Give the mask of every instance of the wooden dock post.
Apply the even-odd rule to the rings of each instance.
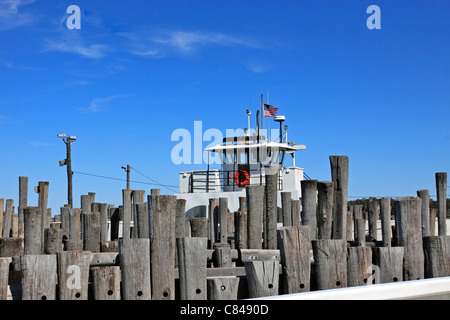
[[[291,200],[291,207],[292,225],[295,226],[300,226],[302,225],[301,220],[301,200]]]
[[[0,257],[0,301],[5,300],[7,300],[8,292],[8,284],[9,274],[10,264],[12,260],[10,257]]]
[[[108,241],[108,204],[106,203],[99,203],[99,214],[100,234],[100,240],[101,242]]]
[[[124,300],[151,300],[150,251],[150,239],[140,238],[129,239],[125,238],[119,240],[119,256],[121,272],[121,277]]]
[[[45,235],[44,236],[45,241],[44,244],[44,253],[47,254],[55,254],[58,252],[63,251],[62,233],[62,229],[58,228],[53,222],[50,226],[50,228],[46,228],[44,231]]]
[[[6,201],[6,205],[4,218],[3,223],[3,238],[10,238],[11,236],[12,221],[13,211],[14,205],[13,207],[14,200],[12,199],[7,199]]]
[[[423,238],[423,243],[425,259],[425,277],[427,278],[446,277],[450,276],[450,236],[427,236]]]
[[[430,230],[430,210],[429,205],[430,203],[429,190],[419,190],[417,191],[417,195],[421,200],[421,210],[422,232],[422,236],[424,237],[429,236],[431,235]]]
[[[44,230],[48,227],[47,222],[47,216],[48,198],[49,186],[49,182],[43,181],[39,181],[38,184],[39,200],[38,205],[41,210],[41,246],[43,250],[44,242]]]
[[[208,248],[212,249],[214,244],[218,241],[218,231],[219,203],[219,199],[217,198],[216,198],[209,199],[208,213],[208,217],[210,225],[209,229],[210,231],[210,240],[208,244]],[[188,235],[183,235],[179,237],[183,237],[184,237]]]
[[[191,232],[191,236],[194,237],[208,237],[209,222],[207,218],[205,217],[201,217],[197,218],[191,218],[190,220]]]
[[[362,246],[355,247],[348,247],[347,272],[347,283],[348,287],[366,285],[371,277],[372,276],[371,272],[368,274],[369,270],[372,271],[372,250],[370,247]]]
[[[148,200],[150,215],[150,226],[151,254],[150,261],[151,266],[152,300],[175,300],[175,276],[174,272],[175,264],[175,234],[176,196],[162,195],[149,195]]]
[[[42,221],[41,218],[41,209],[38,207],[27,207],[24,212],[24,255],[39,255],[43,253],[41,238],[41,231],[42,233],[41,225]]]
[[[247,231],[247,212],[245,211],[239,211],[235,212],[235,245],[236,249],[247,249],[247,238],[248,240]]]
[[[293,226],[292,215],[292,205],[291,192],[281,192],[282,213],[283,221],[283,225],[284,227]],[[277,247],[273,248],[271,249],[277,249],[275,248]]]
[[[277,249],[277,194],[278,172],[272,174],[266,173],[265,175],[264,202],[265,200],[264,217],[265,224],[264,229],[264,249]]]
[[[246,186],[247,204],[247,222],[248,248],[253,249],[262,249],[263,214],[264,196],[264,186]]]
[[[84,231],[83,236],[83,246],[85,251],[96,252],[100,252],[100,214],[97,210],[96,212],[84,213],[82,214],[83,218]]]
[[[291,227],[283,227],[278,230],[278,241],[280,249],[280,260],[282,267],[282,271],[281,292],[285,294],[304,292],[310,291],[311,261],[311,256],[310,251],[312,250],[310,238],[310,230],[308,226],[293,226]]]
[[[220,243],[228,243],[228,198],[219,198],[219,215],[220,231],[219,235]]]
[[[390,247],[391,245],[391,199],[389,198],[381,198],[380,203],[380,216],[382,232],[382,246],[385,247]]]
[[[398,282],[403,281],[403,265],[404,247],[390,247],[375,247],[372,252],[374,264],[379,267],[379,279],[380,283],[385,283]],[[377,276],[375,273],[375,279]]]
[[[24,239],[22,238],[0,238],[0,257],[11,257],[20,256],[24,254]]]
[[[398,239],[399,245],[404,247],[404,263],[403,267],[404,271],[404,280],[416,280],[424,278],[424,255],[422,239],[421,210],[421,199],[417,197],[398,197],[395,202],[396,208],[396,215],[399,237]]]
[[[317,235],[318,239],[332,239],[332,223],[333,213],[334,191],[334,182],[318,182],[317,185],[318,194],[317,217],[318,234]]]
[[[128,189],[124,189],[122,190],[123,202],[123,223],[122,238],[125,239],[131,239],[131,232],[130,227],[131,229],[132,209],[132,190]]]
[[[103,266],[101,267],[91,267],[90,272],[92,280],[92,286],[93,296],[94,300],[121,300],[120,289],[120,266]]]
[[[208,300],[237,300],[238,295],[239,279],[238,277],[230,276],[224,276],[220,277],[207,277],[207,294]]]
[[[310,234],[311,240],[317,239],[317,188],[318,180],[301,180],[302,204],[301,218],[303,225],[310,227]]]
[[[436,186],[437,195],[438,209],[437,215],[438,219],[438,235],[446,236],[447,234],[446,216],[447,216],[446,200],[447,196],[447,172],[439,172],[435,174]]]
[[[24,237],[24,211],[25,209],[28,205],[28,177],[21,176],[20,178],[19,176],[19,200],[18,215],[19,233],[19,237],[22,238]]]
[[[335,239],[331,240],[327,239],[321,239],[319,240],[313,240],[312,244],[316,274],[317,286],[318,290],[323,290],[347,287],[347,244],[346,240]]]
[[[349,160],[347,156],[339,156],[333,155],[329,157],[330,161],[332,182],[334,182],[334,187],[335,191],[334,194],[333,217],[333,239],[346,239],[346,224],[347,208],[348,186]]]
[[[88,300],[88,291],[89,269],[91,257],[91,253],[88,251],[64,251],[57,253],[58,273],[58,277],[59,281],[58,290],[60,300]]]
[[[250,298],[264,297],[278,295],[279,291],[279,261],[267,260],[269,261],[252,261],[244,263],[248,287],[249,297]]]
[[[150,238],[150,223],[149,208],[148,203],[147,203],[139,202],[141,203],[133,204],[135,216],[134,225],[134,237],[137,238]]]
[[[24,255],[20,257],[20,265],[22,276],[22,300],[56,300],[57,269],[56,255],[42,255]]]
[[[377,237],[377,225],[379,206],[378,200],[375,198],[370,198],[368,204],[368,213],[369,237],[370,241],[374,241],[378,240]]]
[[[207,238],[193,237],[176,238],[178,254],[179,268],[180,298],[182,300],[207,300],[207,257],[206,253],[207,247]]]

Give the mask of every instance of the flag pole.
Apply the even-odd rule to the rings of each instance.
[[[269,141],[271,140],[270,125],[269,118],[271,117],[267,117],[268,127],[267,131],[267,135],[269,139]],[[268,105],[270,105],[269,96],[269,90],[267,90],[267,93]]]
[[[262,93],[261,96],[261,132],[263,128],[264,110],[263,95]]]

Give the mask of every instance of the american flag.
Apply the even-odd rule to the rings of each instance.
[[[277,111],[279,108],[272,106],[273,105],[264,104],[264,117],[274,117],[276,115]]]

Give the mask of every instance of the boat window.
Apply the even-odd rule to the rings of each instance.
[[[228,149],[224,151],[226,152],[222,152],[222,158],[223,164],[231,164],[235,163],[235,157],[234,150],[230,150]]]
[[[271,150],[271,163],[278,163],[279,150],[276,148],[273,150]]]
[[[285,156],[285,150],[283,150],[280,152],[279,163],[279,164],[283,164]]]
[[[251,148],[250,150],[251,156],[250,158],[251,162],[249,163],[254,164],[258,164],[260,162],[263,163],[267,162],[266,161],[270,161],[270,158],[267,160],[268,152],[268,148],[264,147],[259,147],[257,148]],[[259,158],[258,157],[258,152],[259,154]],[[259,160],[259,162],[258,163],[258,158]]]
[[[240,149],[242,150],[238,150],[238,156],[237,154],[238,163],[241,164],[248,164],[248,154],[245,149]]]

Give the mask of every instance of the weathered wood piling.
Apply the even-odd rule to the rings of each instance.
[[[19,177],[19,206],[15,215],[14,199],[0,199],[0,301],[13,298],[27,300],[231,300],[357,286],[450,276],[450,237],[446,235],[445,219],[446,173],[436,173],[438,207],[436,211],[431,208],[429,190],[417,190],[417,197],[397,197],[392,208],[390,198],[369,199],[367,207],[360,205],[347,206],[348,158],[344,156],[330,156],[332,181],[301,180],[302,194],[300,199],[292,199],[292,193],[278,190],[278,174],[265,174],[265,185],[246,186],[246,197],[239,198],[239,211],[230,212],[227,198],[213,198],[209,200],[206,217],[196,217],[185,220],[186,201],[169,195],[161,195],[159,189],[153,189],[146,198],[144,190],[123,189],[121,206],[96,202],[93,191],[81,196],[81,208],[61,207],[59,217],[52,222],[47,218],[51,209],[47,208],[49,187],[49,182],[38,182],[38,207],[28,206],[28,177]],[[433,228],[437,218],[438,236]]]

